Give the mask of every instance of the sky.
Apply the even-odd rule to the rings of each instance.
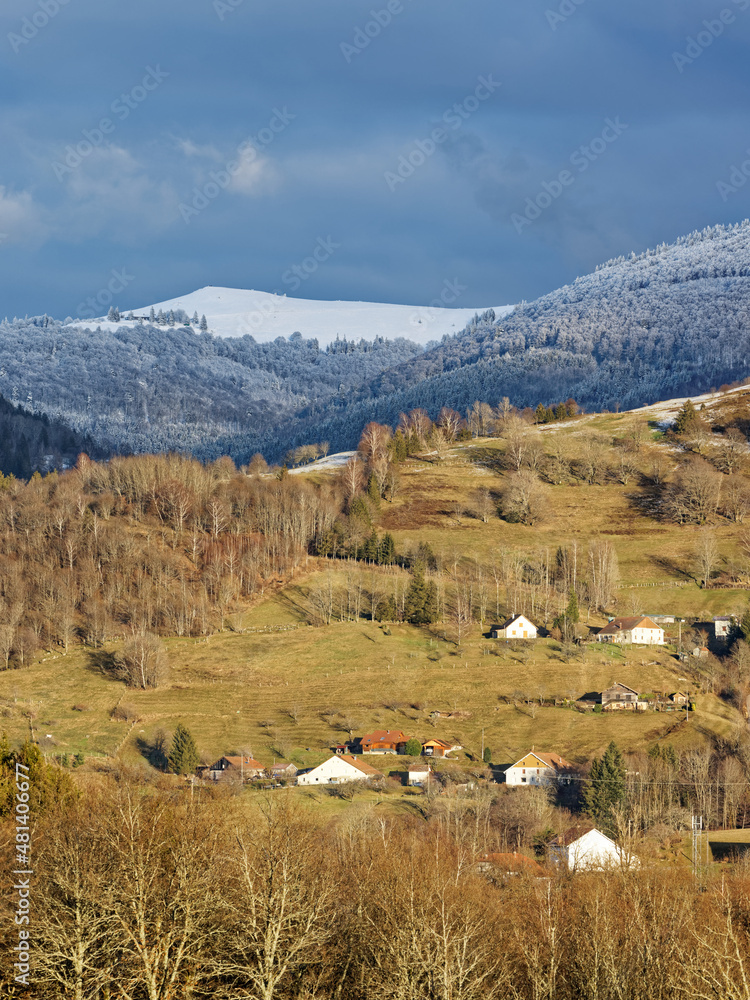
[[[0,17],[0,315],[79,316],[110,289],[122,310],[164,300],[209,284],[255,289],[301,297],[423,304],[438,302],[467,307],[533,300],[612,257],[648,248],[704,226],[739,221],[750,215],[750,0],[241,0],[4,0]]]

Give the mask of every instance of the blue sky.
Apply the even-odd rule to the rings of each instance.
[[[208,284],[293,292],[282,276],[324,240],[338,245],[294,293],[303,297],[429,303],[450,280],[466,287],[456,305],[486,305],[534,299],[610,257],[660,243],[696,228],[750,216],[750,133],[750,0],[389,0],[42,0],[5,0],[0,15],[0,290],[0,315],[48,313],[64,318],[117,277],[121,308],[162,300]]]

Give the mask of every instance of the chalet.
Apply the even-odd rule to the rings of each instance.
[[[549,857],[552,862],[569,870],[603,869],[617,867],[638,865],[638,861],[634,856],[626,854],[616,843],[592,826],[578,826],[570,829],[550,842],[549,847]]]
[[[238,755],[229,755],[221,758],[204,772],[204,777],[215,781],[223,779],[237,779],[245,781],[263,776],[265,769],[264,765],[250,757]]]
[[[372,733],[361,737],[358,742],[358,749],[361,754],[394,754],[402,752],[407,740],[406,734],[399,730],[377,730]]]
[[[407,770],[407,784],[410,786],[420,786],[426,784],[430,781],[431,771],[429,764],[414,764],[409,766]]]
[[[649,618],[638,616],[634,617],[620,617],[611,619],[596,635],[596,641],[624,644],[659,645],[665,645],[664,630]]]
[[[674,704],[680,706],[686,706],[689,702],[689,696],[681,692],[675,692],[669,695],[669,701]]]
[[[509,618],[499,626],[493,626],[491,630],[491,637],[505,639],[537,639],[537,627],[523,615],[518,614]]]
[[[540,786],[556,781],[561,782],[572,768],[571,764],[559,755],[552,753],[540,753],[532,751],[505,770],[505,778],[508,785],[519,785]]]
[[[431,739],[422,743],[422,752],[423,756],[442,757],[453,751],[462,749],[461,745],[457,743],[435,739]]]
[[[603,710],[636,710],[638,707],[638,692],[619,682],[615,682],[607,689],[601,693],[601,702]]]
[[[294,778],[298,772],[298,768],[292,763],[285,763],[281,762],[273,765],[267,769],[268,776],[272,778],[281,780]]]
[[[339,784],[354,781],[364,781],[383,777],[382,773],[354,756],[341,754],[336,754],[315,768],[305,771],[299,772],[296,777],[296,785],[333,784]]]

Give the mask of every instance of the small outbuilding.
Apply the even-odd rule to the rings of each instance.
[[[428,763],[411,764],[407,770],[407,785],[412,786],[422,786],[429,782],[431,774],[431,768]]]

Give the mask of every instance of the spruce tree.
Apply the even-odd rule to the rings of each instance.
[[[195,742],[191,734],[180,722],[176,727],[168,757],[168,765],[170,773],[186,775],[194,773],[199,761],[199,756]]]
[[[606,827],[611,826],[613,809],[622,803],[625,797],[625,768],[621,752],[613,740],[600,760],[594,760],[591,768],[589,784],[584,793],[584,801],[588,812],[595,821]]]
[[[578,624],[580,618],[579,607],[577,597],[574,589],[571,589],[568,605],[566,609],[565,616],[570,624],[573,625]]]
[[[378,563],[382,565],[391,565],[395,560],[396,553],[395,550],[395,543],[393,537],[387,532],[381,540],[379,550]]]
[[[203,332],[207,332],[208,326],[205,314],[202,314],[200,322],[200,330]]]
[[[676,418],[673,427],[676,434],[683,434],[689,432],[700,419],[692,401],[688,398],[683,405]]]

